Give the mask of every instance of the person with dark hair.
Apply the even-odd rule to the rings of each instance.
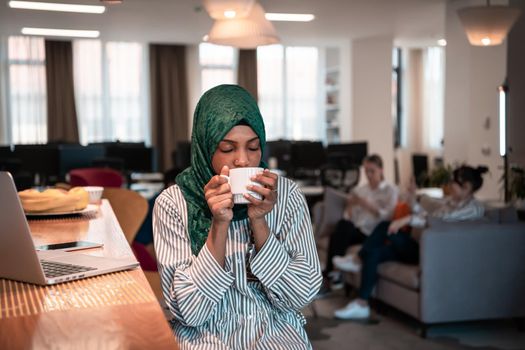
[[[390,220],[397,202],[398,194],[397,188],[384,180],[383,169],[383,162],[380,156],[375,153],[366,157],[363,161],[363,167],[367,179],[367,183],[352,190],[348,195],[343,218],[338,222],[334,231],[330,237],[325,268],[323,272],[324,280],[320,293],[322,295],[330,291],[331,288],[329,279],[332,277],[332,286],[342,283],[342,277],[340,273],[334,271],[333,260],[334,256],[344,256],[348,247],[358,244],[363,243],[370,234],[376,225],[381,221]]]
[[[415,181],[413,180],[409,190],[412,213],[391,222],[386,221],[379,224],[365,242],[358,254],[361,262],[349,260],[336,265],[339,269],[350,272],[361,273],[361,282],[358,292],[358,298],[350,302],[344,307],[335,311],[335,317],[342,319],[357,319],[368,318],[370,314],[368,301],[375,286],[378,278],[377,269],[380,263],[388,261],[399,261],[409,264],[417,264],[419,260],[419,243],[413,236],[410,230],[406,230],[407,226],[413,229],[422,228],[428,224],[427,217],[430,216],[451,222],[479,219],[484,215],[484,207],[479,201],[475,199],[474,194],[483,184],[482,174],[489,170],[483,166],[475,168],[465,165],[454,170],[451,184],[451,195],[433,209],[425,210],[415,199]]]
[[[318,291],[322,278],[306,200],[296,184],[290,180],[264,169],[251,178],[262,186],[248,186],[247,189],[261,195],[261,200],[244,193],[247,204],[235,204],[228,178],[231,169],[249,167],[267,168],[262,158],[265,145],[265,133],[263,120],[255,100],[245,89],[235,85],[221,85],[207,91],[200,99],[194,114],[191,150],[191,166],[176,177],[176,184],[163,191],[156,201],[153,218],[154,240],[165,302],[174,318],[171,324],[181,349],[312,349],[304,327],[305,319],[300,310],[311,302]]]

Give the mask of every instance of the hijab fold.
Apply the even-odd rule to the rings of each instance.
[[[188,230],[193,254],[197,255],[206,241],[211,224],[212,216],[204,196],[204,187],[215,174],[212,165],[212,158],[217,148],[219,143],[234,126],[241,124],[250,126],[256,134],[260,140],[261,154],[263,154],[265,146],[265,133],[263,120],[256,102],[249,92],[237,85],[220,85],[207,91],[200,99],[195,110],[194,115],[191,142],[191,166],[177,176],[176,181],[182,192],[187,203],[188,221]],[[234,221],[241,220],[247,218],[247,205],[234,205]],[[260,167],[267,167],[261,159]]]

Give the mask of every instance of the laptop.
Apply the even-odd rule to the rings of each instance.
[[[140,264],[132,257],[128,259],[115,259],[104,257],[91,256],[84,254],[56,251],[36,251],[28,224],[12,177],[9,172],[0,171],[0,278],[4,278],[41,285],[50,285],[133,268]]]

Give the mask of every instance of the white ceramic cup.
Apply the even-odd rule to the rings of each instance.
[[[262,186],[261,184],[253,181],[250,178],[258,173],[263,171],[263,168],[257,167],[243,167],[239,168],[230,169],[229,176],[220,175],[228,179],[231,189],[233,196],[233,200],[235,204],[246,204],[250,203],[245,197],[244,199],[244,194],[248,194],[252,196],[257,199],[262,199],[261,195],[247,189],[249,185]]]

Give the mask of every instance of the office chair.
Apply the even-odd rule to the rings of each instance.
[[[129,243],[131,244],[137,234],[139,229],[147,215],[148,209],[148,204],[146,199],[136,192],[125,188],[105,188],[102,197],[108,199],[120,225]]]
[[[137,234],[148,213],[148,201],[138,193],[129,189],[119,188],[104,188],[103,198],[108,199],[127,240],[142,268],[146,278],[159,302],[163,302],[163,297],[159,273],[156,269],[156,262],[152,257],[152,252],[147,251],[147,247],[140,243],[134,241]]]
[[[73,169],[69,172],[70,180],[70,184],[73,186],[91,186],[114,187],[123,187],[124,179],[121,173],[113,169],[107,168],[80,168],[78,169]]]

